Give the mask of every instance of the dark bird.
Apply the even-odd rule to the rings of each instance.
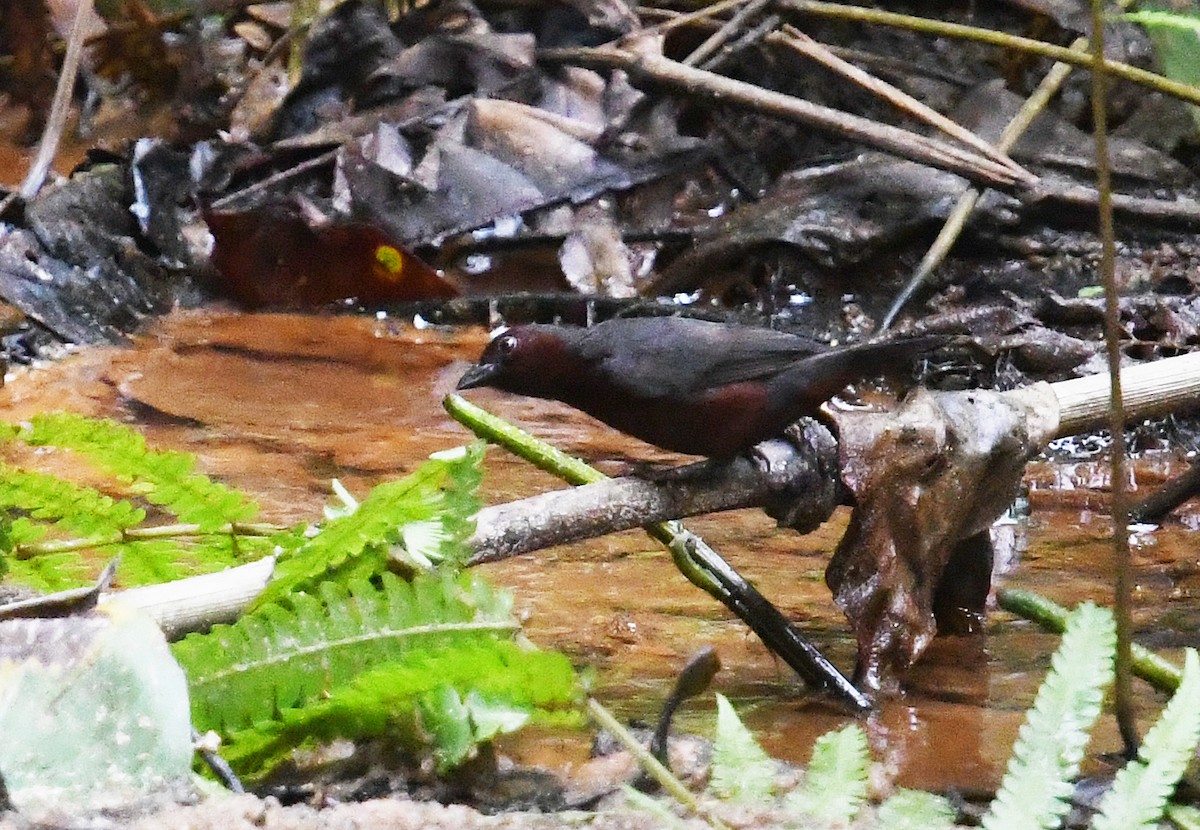
[[[589,328],[527,324],[506,329],[489,343],[478,362],[459,381],[458,390],[486,386],[519,394],[564,402],[621,431],[668,450],[722,460],[735,457],[761,441],[781,435],[787,426],[802,416],[815,414],[821,405],[852,382],[892,372],[909,363],[914,356],[944,343],[944,338],[931,336],[831,348],[803,337],[767,329],[673,317],[611,319]]]

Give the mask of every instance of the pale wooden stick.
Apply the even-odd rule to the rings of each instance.
[[[254,562],[214,573],[102,595],[100,603],[117,602],[142,610],[156,621],[169,639],[176,639],[189,632],[205,629],[216,623],[235,621],[252,601],[262,592],[274,573],[275,556],[268,556]]]
[[[1200,351],[1125,368],[1121,372],[1126,418],[1131,421],[1194,407],[1200,402]],[[1108,418],[1110,381],[1107,374],[1097,374],[1081,378],[1049,384],[1060,404],[1060,418],[1057,438],[1104,427]]]

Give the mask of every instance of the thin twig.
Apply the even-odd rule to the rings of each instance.
[[[661,15],[667,18],[660,22],[636,31],[634,34],[639,38],[644,38],[648,35],[661,33],[696,22],[708,20],[745,4],[748,0],[722,0],[689,13],[682,13],[671,10],[648,7],[638,7],[637,12],[640,16]]]
[[[588,697],[587,708],[590,715],[597,724],[614,736],[639,763],[645,771],[680,803],[717,830],[731,830],[720,819],[704,809],[696,798],[679,779],[657,759],[601,704],[594,698]]]
[[[1131,685],[1131,614],[1132,582],[1128,527],[1128,500],[1124,433],[1125,415],[1121,382],[1120,321],[1118,288],[1115,275],[1115,235],[1113,221],[1111,164],[1109,157],[1107,127],[1107,104],[1108,76],[1103,64],[1105,18],[1102,0],[1091,0],[1092,26],[1091,50],[1094,63],[1091,98],[1096,154],[1096,175],[1099,194],[1099,231],[1101,238],[1100,268],[1105,298],[1104,333],[1110,385],[1111,482],[1113,547],[1116,565],[1115,607],[1117,645],[1115,668],[1114,707],[1127,758],[1135,758],[1140,744]]]
[[[39,142],[37,154],[20,188],[21,197],[27,200],[32,199],[37,194],[44,182],[55,157],[70,111],[71,99],[84,45],[87,20],[93,9],[93,0],[79,0],[69,36],[67,47],[48,119]]]
[[[258,523],[241,523],[227,524],[211,530],[203,530],[199,524],[180,524],[146,527],[133,527],[94,537],[42,541],[18,545],[13,554],[19,559],[28,559],[36,556],[96,548],[114,544],[163,538],[181,538],[201,536],[230,536],[263,537],[284,531],[287,527]]]
[[[837,56],[828,48],[794,27],[787,24],[781,34],[770,37],[769,41],[778,43],[823,65],[908,113],[928,123],[986,156],[1020,174],[1022,169],[1004,151],[893,85],[870,74]]]
[[[1069,48],[989,29],[878,10],[871,8],[810,0],[779,0],[780,8],[819,16],[877,24],[944,37],[949,37],[994,45],[1044,57],[1089,69],[1093,67],[1093,57],[1088,54],[1081,54]],[[1103,67],[1110,74],[1194,104],[1200,104],[1200,88],[1175,81],[1158,74],[1117,61],[1103,59]]]
[[[938,235],[906,284],[894,299],[880,326],[880,331],[886,331],[909,300],[944,260],[959,237],[982,192],[978,187],[970,186],[960,195]],[[1038,113],[1042,111],[1072,71],[1070,64],[1056,62],[1005,128],[995,145],[1001,153],[1008,153],[1028,128]],[[1082,53],[1086,51],[1088,44],[1087,38],[1079,38],[1071,45],[1071,49]]]
[[[716,53],[741,30],[745,27],[752,17],[758,14],[769,6],[774,0],[750,0],[694,50],[683,59],[682,63],[687,66],[697,67],[703,64]]]
[[[721,47],[717,53],[699,65],[703,70],[714,71],[723,66],[740,53],[762,42],[778,29],[782,21],[779,15],[772,14],[766,16],[737,38]]]
[[[594,67],[617,68],[644,80],[675,88],[689,94],[755,110],[767,115],[816,127],[901,157],[961,175],[973,182],[1009,191],[1035,184],[1038,178],[1022,169],[1020,175],[1009,167],[946,142],[889,125],[877,123],[857,115],[818,105],[811,102],[721,75],[690,67],[659,56],[635,54],[626,50],[605,48],[548,49],[538,51],[538,60]]]

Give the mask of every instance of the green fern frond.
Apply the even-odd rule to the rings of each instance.
[[[408,751],[438,753],[437,736],[424,727],[421,718],[453,717],[453,712],[433,712],[439,701],[450,699],[437,690],[447,688],[457,691],[453,699],[460,703],[473,693],[485,700],[532,713],[562,711],[578,721],[579,689],[572,667],[562,654],[525,649],[508,640],[474,641],[462,640],[436,650],[414,649],[398,660],[383,663],[302,707],[283,710],[276,719],[231,734],[222,754],[243,776],[268,771],[287,758],[293,747],[334,740],[386,736]],[[488,730],[472,732],[474,744],[496,733],[496,722]],[[448,761],[454,756],[460,761],[465,757],[460,742],[455,752],[442,755]]]
[[[347,586],[323,582],[316,595],[301,593],[290,597],[287,605],[268,605],[246,615],[233,625],[216,626],[210,633],[191,635],[173,646],[174,653],[189,675],[194,721],[200,729],[236,730],[275,716],[276,712],[299,706],[375,665],[399,659],[408,651],[428,652],[454,642],[507,635],[516,627],[508,614],[509,600],[486,588],[478,577],[467,573],[455,579],[438,575],[421,575],[410,584],[387,572],[376,581],[356,579]]]
[[[202,530],[210,531],[230,523],[246,521],[257,515],[257,505],[243,494],[195,472],[194,456],[180,452],[151,450],[138,432],[111,421],[87,418],[76,414],[59,412],[35,415],[28,426],[17,433],[20,439],[33,446],[54,446],[69,449],[86,457],[100,469],[129,485],[132,491],[179,517],[182,521],[199,525]]]
[[[0,462],[0,508],[24,513],[18,544],[26,544],[49,535],[95,541],[97,546],[105,545],[104,560],[122,557],[121,582],[124,586],[146,585],[175,579],[201,571],[218,569],[235,563],[227,536],[194,552],[174,540],[120,541],[124,532],[138,526],[145,518],[145,511],[126,501],[116,500],[94,489],[45,473],[21,469]],[[59,573],[46,562],[26,567],[13,567],[14,577],[31,587],[47,590],[58,590],[85,582],[95,573],[96,566],[87,567],[82,559],[68,573]],[[53,562],[68,563],[69,558],[59,557]],[[222,548],[228,553],[220,556],[213,555]]]
[[[818,738],[814,745],[812,756],[802,784],[787,797],[788,809],[829,823],[850,823],[867,798],[869,756],[866,734],[857,724],[850,724],[842,729],[828,732]]]
[[[414,565],[420,567],[432,560],[460,564],[469,554],[466,543],[473,530],[473,517],[479,506],[475,494],[485,444],[477,442],[460,450],[437,454],[407,477],[376,486],[351,514],[328,521],[306,545],[279,562],[274,580],[252,607],[261,607],[330,579],[345,581],[357,577],[369,577],[386,569],[392,546],[404,547]]]
[[[38,590],[50,593],[79,587],[93,581],[98,569],[75,553],[65,553],[45,554],[25,559],[13,558],[9,559],[7,576],[12,582]]]
[[[123,587],[128,587],[155,584],[182,578],[197,572],[194,568],[187,567],[186,557],[182,555],[180,546],[176,541],[167,539],[119,543],[104,548],[104,562],[119,556],[121,560],[119,572],[120,582]],[[213,563],[204,570],[216,569],[230,563]]]
[[[1169,797],[1186,769],[1200,738],[1200,661],[1195,650],[1188,648],[1186,654],[1182,682],[1157,722],[1145,736],[1138,757],[1119,771],[1112,786],[1100,803],[1099,812],[1092,825],[1094,830],[1138,830],[1155,826],[1161,818]]]
[[[720,798],[744,801],[762,801],[772,796],[774,780],[777,764],[764,750],[745,726],[726,697],[717,692],[717,723],[710,777],[710,790]]]
[[[115,500],[92,488],[81,486],[49,474],[21,469],[0,462],[0,508],[9,508],[22,511],[37,519],[57,523],[65,532],[86,537],[109,535],[137,525],[145,520],[145,513],[128,502]]]
[[[1072,613],[1060,645],[1053,657],[1051,671],[1039,689],[1034,704],[1022,726],[998,794],[981,824],[987,830],[1023,830],[1058,827],[1065,813],[1072,790],[1071,779],[1077,773],[1091,729],[1102,708],[1103,692],[1112,679],[1116,628],[1110,611],[1085,602]]]
[[[448,683],[442,683],[417,699],[417,720],[419,733],[429,738],[437,771],[444,774],[475,755],[477,747],[501,735],[517,731],[529,721],[532,713],[529,708],[506,701],[489,699],[474,689],[464,695]]]
[[[882,830],[949,830],[955,826],[956,811],[946,798],[928,792],[901,788],[880,805],[877,812],[877,826]]]

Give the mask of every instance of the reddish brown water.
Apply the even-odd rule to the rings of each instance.
[[[468,434],[443,413],[440,402],[486,339],[484,331],[418,331],[391,322],[348,318],[187,314],[168,320],[131,349],[92,349],[45,368],[18,371],[0,394],[0,418],[16,421],[43,410],[66,409],[133,422],[157,445],[195,452],[204,470],[258,496],[267,520],[291,522],[317,517],[334,475],[359,494],[375,482],[412,470],[431,452],[466,441]],[[802,683],[717,603],[682,579],[665,554],[640,533],[630,532],[487,566],[488,576],[514,589],[532,640],[567,651],[578,664],[595,668],[597,696],[625,717],[653,718],[679,667],[702,643],[716,646],[724,667],[713,686],[731,698],[773,754],[806,761],[813,737],[846,721],[844,714],[805,697]],[[869,724],[876,757],[901,786],[992,789],[1057,639],[996,611],[986,637],[939,640],[906,680],[906,694],[887,702]],[[1063,603],[1107,598],[1110,572],[1099,465],[1070,468],[1038,464],[1029,469],[1035,510],[1024,532],[1028,546],[1006,583],[1036,589]],[[850,668],[853,645],[823,583],[823,567],[846,522],[842,513],[808,537],[778,530],[761,513],[742,511],[689,522],[814,639],[839,666]],[[1147,537],[1138,537],[1138,628],[1177,657],[1181,646],[1196,643],[1200,557],[1189,543],[1194,512]],[[665,457],[556,404],[516,399],[480,389],[471,399],[592,460]],[[554,480],[493,449],[488,458],[484,500],[509,500],[558,486]],[[561,768],[586,756],[587,736],[527,734],[505,745],[511,755]],[[681,728],[710,733],[712,696],[685,708]],[[1115,730],[1105,721],[1092,750],[1116,749]],[[1139,476],[1161,478],[1169,464],[1139,465]],[[1148,708],[1157,697],[1142,688]]]

